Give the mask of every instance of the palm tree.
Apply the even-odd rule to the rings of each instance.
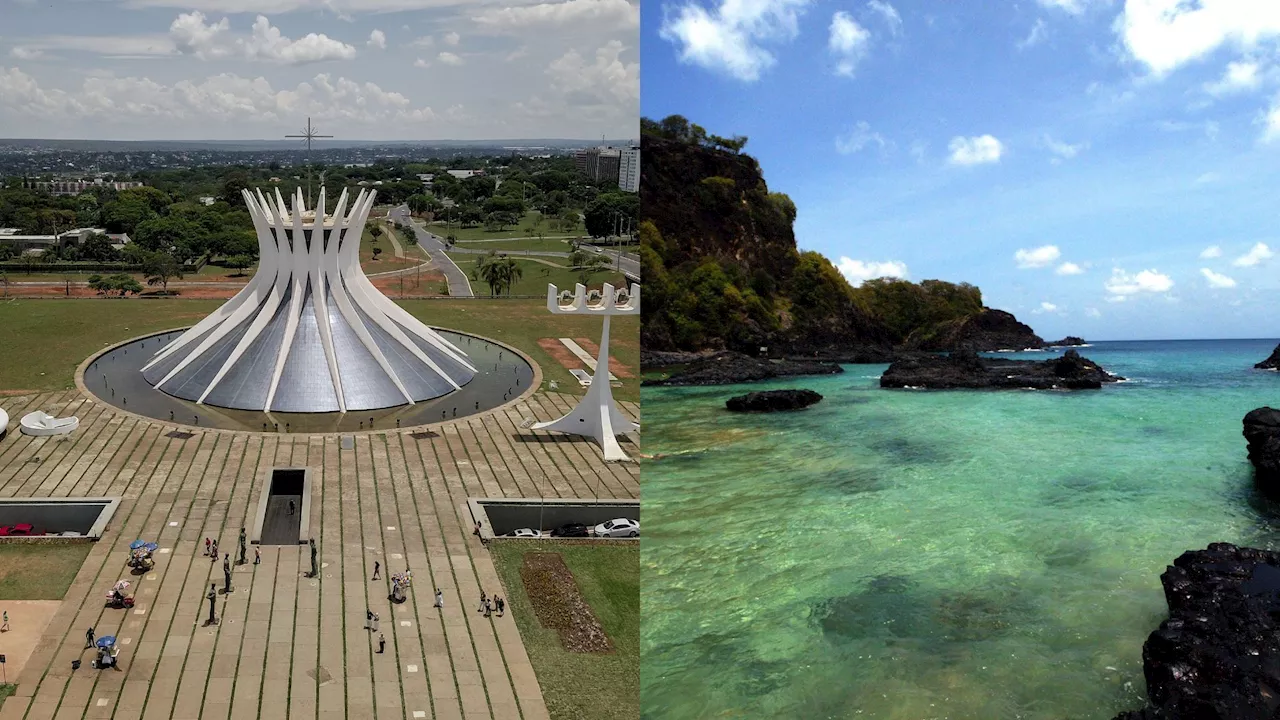
[[[499,265],[503,287],[506,291],[507,296],[511,294],[511,290],[516,281],[522,278],[523,272],[521,265],[512,258],[503,256],[503,258],[497,261]]]
[[[471,275],[471,280],[482,280],[489,286],[491,298],[502,289],[503,278],[503,268],[499,263],[499,258],[494,250],[477,260]]]

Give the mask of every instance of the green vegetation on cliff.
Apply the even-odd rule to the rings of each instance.
[[[747,137],[721,138],[677,115],[659,121],[642,119],[642,146],[646,162],[641,183],[641,262],[646,294],[642,309],[642,344],[648,350],[690,350],[725,347],[753,353],[762,345],[792,353],[886,351],[892,346],[924,347],[955,338],[969,319],[985,312],[979,288],[932,279],[916,283],[891,278],[871,280],[854,289],[828,259],[817,252],[797,250],[793,227],[798,208],[786,194],[769,191],[756,160],[741,153]]]

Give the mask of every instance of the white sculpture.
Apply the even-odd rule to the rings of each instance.
[[[6,412],[0,407],[0,439],[5,435],[9,418]]]
[[[586,288],[578,283],[572,301],[567,305],[560,304],[556,285],[548,285],[547,305],[550,312],[557,314],[599,315],[603,317],[603,329],[595,370],[586,395],[570,413],[557,420],[533,425],[533,429],[550,430],[580,435],[592,438],[601,446],[606,461],[621,461],[629,459],[617,442],[616,436],[637,430],[639,426],[628,418],[617,408],[611,392],[608,349],[610,334],[610,318],[615,315],[639,315],[640,285],[632,284],[629,292],[625,289],[616,291],[612,285],[605,283],[601,301],[597,304],[588,304]]]
[[[20,422],[20,429],[23,434],[35,436],[49,436],[67,434],[78,428],[78,417],[56,418],[42,411],[34,411],[24,416]]]
[[[359,255],[360,239],[376,193],[361,189],[347,213],[348,193],[344,189],[331,215],[326,213],[325,189],[321,188],[316,209],[306,210],[300,187],[289,209],[277,188],[272,201],[259,190],[242,192],[257,232],[261,256],[258,270],[246,287],[228,302],[160,350],[143,368],[144,377],[160,390],[191,401],[238,409],[285,412],[342,412],[399,406],[446,395],[470,381],[476,372],[463,352],[383,295],[361,271]]]

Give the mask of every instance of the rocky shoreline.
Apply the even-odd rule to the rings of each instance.
[[[1254,368],[1261,369],[1280,371],[1280,345],[1278,345],[1268,358],[1254,365]]]
[[[934,389],[1096,389],[1105,384],[1125,379],[1110,373],[1072,349],[1057,358],[1041,361],[993,359],[978,356],[973,350],[964,350],[945,355],[912,355],[895,360],[880,378],[880,386],[886,388]]]
[[[838,374],[844,371],[837,363],[815,361],[783,360],[770,360],[754,358],[733,351],[722,351],[713,353],[645,353],[642,357],[642,367],[646,370],[665,367],[676,368],[675,372],[665,377],[642,380],[642,386],[708,386],[747,383],[783,377]]]
[[[1161,577],[1170,616],[1149,637],[1142,648],[1149,706],[1117,715],[1115,720],[1165,720],[1199,718],[1217,720],[1274,719],[1280,711],[1280,553],[1216,542],[1204,550],[1185,552]]]
[[[1256,485],[1265,494],[1272,497],[1280,497],[1280,411],[1266,406],[1249,412],[1243,419],[1243,434],[1248,444],[1248,457],[1254,468]]]

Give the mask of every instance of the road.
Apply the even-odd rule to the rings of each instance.
[[[414,228],[419,247],[424,251],[446,278],[450,296],[459,297],[474,297],[473,292],[466,274],[445,253],[445,240],[421,228],[410,216],[406,205],[401,205],[390,210],[388,215],[391,221],[409,225]]]

